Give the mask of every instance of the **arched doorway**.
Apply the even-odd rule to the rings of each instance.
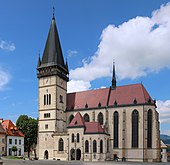
[[[48,152],[47,149],[44,153],[44,159],[48,159]]]
[[[76,160],[80,160],[81,158],[81,151],[82,150],[78,149],[76,151]]]
[[[70,153],[71,160],[75,160],[75,151],[76,150],[72,149],[71,148]]]

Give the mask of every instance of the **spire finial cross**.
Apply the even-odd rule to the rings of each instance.
[[[55,9],[53,5],[53,19],[54,17]]]

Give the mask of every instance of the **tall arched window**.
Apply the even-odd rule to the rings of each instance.
[[[89,143],[87,139],[85,142],[85,153],[88,153],[89,151]]]
[[[72,134],[72,139],[71,137],[72,141],[71,139],[72,143],[74,143],[74,134]]]
[[[70,115],[69,119],[69,123],[71,123],[72,119],[73,121],[74,115]]]
[[[49,106],[51,103],[51,94],[49,94]]]
[[[147,128],[148,126],[147,131],[147,138],[148,136],[147,141],[147,146],[148,148],[152,148],[152,111],[153,110],[149,109],[147,115]]]
[[[49,95],[47,93],[46,97],[46,101],[47,103],[45,104],[49,105]]]
[[[97,153],[97,144],[96,140],[93,140],[93,153]]]
[[[132,113],[132,147],[134,148],[138,148],[138,127],[139,115],[137,110],[134,110]]]
[[[100,153],[103,153],[103,140],[100,140]]]
[[[59,149],[57,150],[61,151],[64,151],[64,143],[62,138],[59,139],[59,144],[58,145]]]
[[[88,114],[86,113],[83,118],[84,118],[85,122],[90,122],[90,119]]]
[[[101,124],[99,125],[103,125],[103,114],[100,112],[98,115],[98,122]]]
[[[109,142],[110,142],[108,138],[107,141],[107,153],[109,153],[109,152],[110,146],[109,148],[110,144]]]
[[[46,105],[46,95],[44,95],[44,105]]]
[[[79,143],[80,139],[80,135],[81,134],[77,133],[77,143]]]
[[[115,111],[114,114],[113,119],[114,119],[113,123],[114,133],[114,147],[117,148],[118,148],[118,146],[119,140],[118,142],[119,136],[118,138],[119,134],[119,130],[118,132],[119,126],[118,128],[119,119],[119,115],[117,111]]]

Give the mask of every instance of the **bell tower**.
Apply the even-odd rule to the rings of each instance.
[[[40,56],[39,56],[37,68],[38,88],[38,100],[39,122],[39,133],[38,131],[39,139],[39,145],[41,145],[41,137],[50,134],[62,133],[66,132],[66,116],[65,111],[66,107],[67,85],[68,79],[69,81],[68,74],[69,74],[67,62],[65,64],[64,60],[61,47],[55,19],[54,14],[53,15],[53,16],[48,35],[46,42],[45,47],[42,58],[41,60]]]

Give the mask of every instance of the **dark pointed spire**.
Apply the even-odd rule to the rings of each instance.
[[[67,59],[66,60],[66,64],[65,65],[67,72],[68,74],[69,72]]]
[[[40,53],[39,54],[37,66],[37,68],[41,66],[41,62]]]
[[[53,9],[53,16],[50,28],[46,42],[44,51],[42,59],[41,67],[53,66],[57,66],[61,68],[65,71],[67,72],[66,65],[65,65],[63,56],[61,47],[58,33],[55,20],[54,13],[54,7]]]
[[[112,89],[115,89],[116,87],[116,80],[115,67],[115,62],[113,60],[113,69],[112,82]]]

